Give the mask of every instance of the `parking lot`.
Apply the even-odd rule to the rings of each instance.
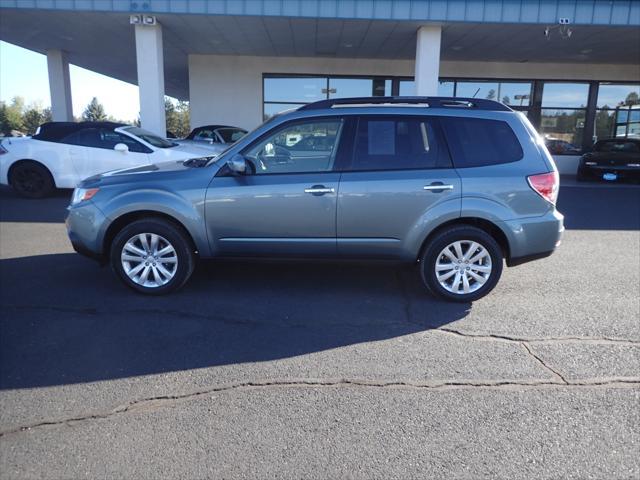
[[[559,203],[567,228],[562,245],[552,257],[506,270],[493,293],[472,305],[444,303],[423,292],[416,269],[385,264],[226,261],[201,263],[189,284],[177,294],[154,299],[128,291],[109,270],[72,252],[63,223],[68,190],[41,202],[18,199],[8,190],[0,190],[0,474],[1,478],[224,477],[422,478],[426,477],[581,478],[639,478],[640,470],[640,186],[577,184],[570,180],[561,189]]]

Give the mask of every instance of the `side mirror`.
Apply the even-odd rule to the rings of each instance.
[[[127,145],[123,143],[117,143],[114,147],[113,149],[116,151],[123,153],[125,153],[129,151],[129,149]]]
[[[251,171],[247,161],[242,155],[236,154],[226,163],[230,171],[235,175],[247,175]]]

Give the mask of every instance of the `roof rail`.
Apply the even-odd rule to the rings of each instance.
[[[404,97],[398,96],[380,96],[376,97],[363,97],[341,98],[323,100],[301,106],[298,110],[306,110],[327,109],[336,106],[342,106],[394,104],[400,105],[404,104],[415,105],[421,104],[433,108],[470,108],[482,110],[497,111],[511,111],[512,109],[501,103],[493,100],[472,98],[450,97],[430,97],[408,96]]]

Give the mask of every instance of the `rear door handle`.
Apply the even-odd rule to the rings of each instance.
[[[423,189],[425,190],[432,191],[436,193],[446,190],[453,190],[454,186],[450,184],[444,184],[441,182],[434,182],[429,185],[424,186]]]
[[[335,189],[326,187],[323,185],[315,185],[313,186],[305,189],[304,192],[307,193],[317,196],[318,196],[330,193],[335,193]]]

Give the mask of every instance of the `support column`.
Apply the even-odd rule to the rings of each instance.
[[[440,61],[441,31],[441,26],[421,26],[417,32],[417,38],[415,68],[415,88],[417,96],[436,96],[438,91],[438,85]]]
[[[49,85],[50,90],[52,119],[55,121],[73,121],[73,114],[71,93],[69,69],[69,64],[65,52],[58,50],[47,50],[47,61]]]
[[[166,136],[166,125],[164,103],[164,70],[163,51],[162,28],[160,24],[135,24],[135,32],[138,86],[139,90],[141,127],[162,137]]]

